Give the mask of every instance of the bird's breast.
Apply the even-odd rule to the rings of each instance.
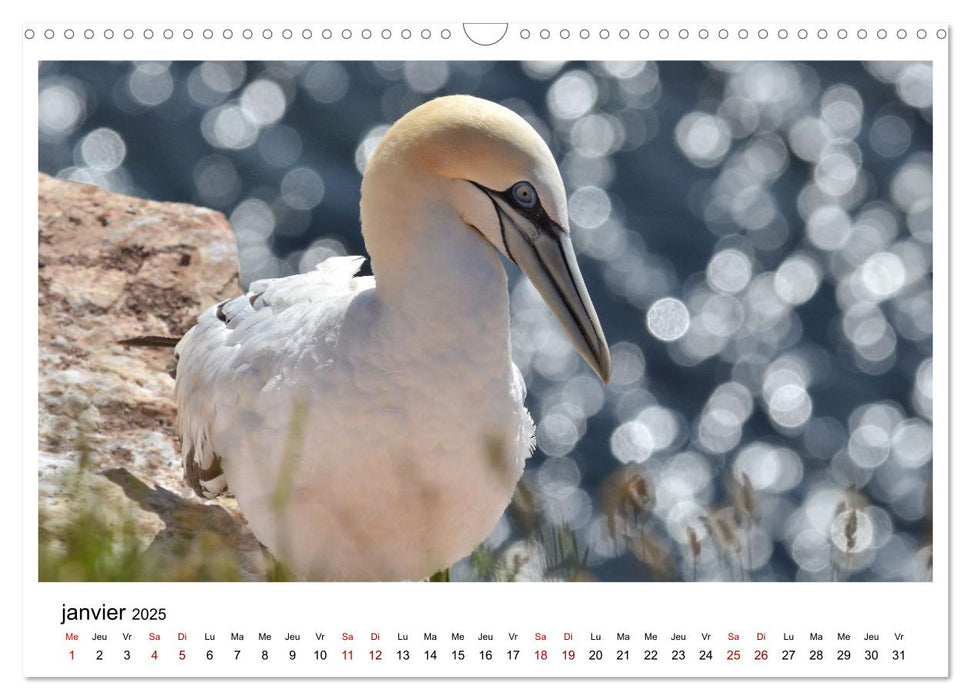
[[[429,347],[372,333],[370,344],[354,353],[339,352],[327,366],[303,367],[273,389],[277,396],[266,396],[263,412],[277,417],[248,433],[237,446],[235,459],[224,459],[227,477],[257,537],[302,577],[341,580],[411,580],[424,578],[468,554],[487,537],[509,503],[527,457],[531,422],[525,410],[509,358],[507,327],[505,340],[470,338],[471,330],[455,335],[463,341]]]

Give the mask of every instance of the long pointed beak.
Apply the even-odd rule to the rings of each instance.
[[[579,269],[575,252],[568,234],[548,217],[527,217],[500,199],[493,196],[499,218],[507,254],[523,271],[536,288],[567,334],[576,350],[606,384],[611,375],[611,356],[602,328]]]

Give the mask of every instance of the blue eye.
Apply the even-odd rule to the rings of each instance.
[[[537,204],[538,200],[538,196],[534,187],[528,181],[522,181],[513,185],[510,190],[515,201],[520,205],[527,208],[531,208]]]

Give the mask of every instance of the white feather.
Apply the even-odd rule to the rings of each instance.
[[[208,309],[178,346],[176,391],[186,473],[204,475],[200,490],[210,496],[228,485],[257,538],[302,578],[340,580],[412,580],[424,578],[467,555],[488,536],[508,504],[533,446],[534,425],[524,406],[525,384],[511,360],[507,279],[496,248],[506,246],[493,203],[468,180],[478,178],[495,189],[530,177],[553,219],[566,222],[565,192],[550,150],[526,122],[505,108],[466,96],[436,100],[413,111],[388,132],[368,166],[362,192],[362,228],[376,278],[357,277],[363,257],[330,258],[308,274],[252,283],[249,293]]]
[[[466,341],[455,347],[435,347],[435,333],[401,333],[428,324],[417,316],[384,313],[375,293],[373,277],[354,278],[363,258],[330,258],[308,274],[253,283],[249,293],[222,304],[223,322],[212,306],[179,344],[176,389],[184,456],[207,464],[218,454],[226,480],[257,537],[301,577],[332,580],[412,580],[424,578],[467,554],[487,536],[507,505],[532,447],[533,423],[523,405],[526,385],[509,358],[508,311],[504,273],[493,252],[475,240],[486,260],[491,256],[492,283],[482,293],[498,295],[497,303],[482,303],[482,313],[456,317],[449,335]],[[294,444],[294,421],[305,406],[304,431]],[[300,459],[285,465],[288,440]],[[210,493],[221,489],[221,479],[205,485]],[[493,337],[496,318],[506,336]],[[274,494],[285,491],[283,502],[275,505]]]

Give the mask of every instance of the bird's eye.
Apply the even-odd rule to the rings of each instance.
[[[511,191],[513,197],[518,204],[524,207],[529,208],[535,206],[538,200],[538,196],[534,187],[528,181],[522,181],[512,186]]]

